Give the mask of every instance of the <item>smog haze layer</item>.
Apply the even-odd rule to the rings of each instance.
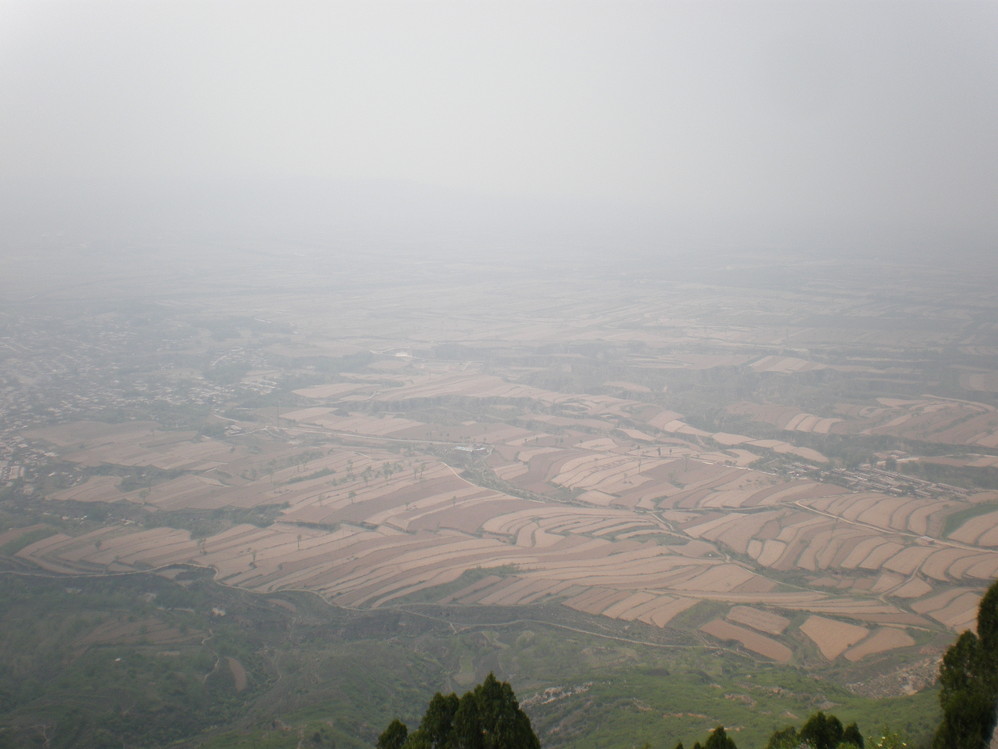
[[[764,247],[795,251],[944,254],[990,251],[998,234],[994,205],[998,156],[998,61],[993,40],[998,12],[990,3],[708,3],[216,2],[5,2],[0,5],[0,82],[5,236],[23,241],[43,233],[100,242],[217,237],[315,243],[328,253],[355,253],[360,240],[382,252],[429,252],[439,244],[464,253],[663,255],[689,248],[701,253]]]

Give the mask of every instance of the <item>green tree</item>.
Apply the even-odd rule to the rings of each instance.
[[[737,749],[735,742],[730,738],[726,734],[724,727],[719,725],[714,730],[709,737],[705,745],[704,749]]]
[[[984,651],[993,661],[998,654],[998,581],[989,587],[979,604],[977,622],[977,633]]]
[[[938,729],[933,741],[933,749],[985,749],[989,745],[995,722],[995,703],[992,695],[980,690],[969,689],[958,692],[950,697],[945,708],[942,722]]]
[[[979,605],[977,625],[978,635],[966,630],[947,651],[940,666],[940,703],[943,710],[943,719],[933,739],[933,749],[982,749],[988,746],[996,724],[996,703],[998,699],[998,606],[998,581],[987,590]]]
[[[844,728],[837,717],[820,712],[811,716],[799,732],[792,725],[774,732],[766,745],[766,749],[845,749],[849,747],[864,749],[864,740],[855,722]]]
[[[802,743],[806,743],[815,749],[834,749],[842,741],[844,730],[842,724],[836,716],[827,716],[820,711],[808,719],[799,733],[799,738]]]
[[[424,746],[430,749],[448,749],[453,727],[454,717],[459,705],[459,698],[453,693],[445,696],[438,692],[431,700],[418,729],[410,738],[410,743],[406,745],[408,749],[413,749]]]
[[[512,689],[507,682],[499,682],[491,672],[484,682],[462,696],[436,694],[430,702],[418,729],[409,735],[405,726],[396,719],[379,738],[378,749],[507,749],[540,749],[540,743],[533,731],[529,718],[520,708]]]
[[[773,733],[770,737],[769,741],[766,746],[766,749],[795,749],[799,746],[800,742],[796,728],[790,726]]]
[[[541,749],[540,744],[525,713],[521,710],[510,685],[505,682],[499,682],[491,672],[482,684],[461,698],[454,719],[454,730],[457,741],[454,749]]]
[[[864,749],[864,740],[860,732],[856,723],[855,722],[847,725],[843,732],[841,743],[855,746],[858,749]]]
[[[941,705],[945,711],[952,702],[959,694],[976,688],[981,684],[983,676],[980,672],[983,665],[982,650],[980,640],[973,632],[965,631],[960,635],[955,643],[947,650],[940,665],[939,680],[941,689],[940,696]]]
[[[481,721],[478,711],[478,704],[472,692],[467,692],[460,698],[459,705],[454,717],[451,743],[454,748],[459,747],[463,749],[484,749],[484,743],[482,734]]]
[[[408,728],[399,720],[395,718],[389,725],[383,733],[378,737],[377,749],[401,749],[406,742],[408,735]]]

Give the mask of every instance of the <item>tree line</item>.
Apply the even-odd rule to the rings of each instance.
[[[540,744],[527,715],[522,711],[510,685],[506,682],[499,682],[491,672],[482,683],[459,698],[453,693],[445,695],[438,692],[432,699],[417,729],[410,734],[406,725],[396,718],[378,738],[377,749],[540,749]]]

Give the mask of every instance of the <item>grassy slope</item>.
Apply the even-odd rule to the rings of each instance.
[[[468,610],[421,607],[419,611],[344,612],[305,594],[281,595],[284,604],[198,579],[177,583],[147,574],[100,578],[50,578],[3,574],[0,582],[0,745],[21,746],[203,746],[207,747],[368,746],[394,716],[413,726],[435,690],[463,692],[491,670],[512,683],[547,747],[673,747],[678,740],[691,744],[720,722],[730,726],[743,749],[762,745],[772,729],[799,722],[816,709],[829,710],[869,732],[886,722],[917,735],[937,720],[934,693],[888,703],[864,699],[792,669],[762,664],[729,651],[703,648],[677,635],[671,647],[649,647],[524,619],[525,612],[543,619],[543,610]],[[226,657],[238,658],[248,672],[247,688],[237,693]],[[113,627],[126,633],[116,642],[94,642],[94,633]],[[173,642],[158,642],[160,627],[169,627]],[[211,616],[211,608],[225,608],[225,616]],[[555,687],[546,702],[541,692]]]

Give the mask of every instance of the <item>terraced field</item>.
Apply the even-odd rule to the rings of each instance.
[[[189,509],[277,506],[276,522],[265,527],[241,525],[201,538],[173,528],[104,527],[78,536],[52,535],[24,546],[17,555],[53,572],[121,571],[190,563],[214,568],[221,582],[260,592],[312,589],[337,605],[356,608],[395,606],[415,599],[459,605],[525,606],[552,601],[588,614],[664,627],[702,600],[727,605],[726,613],[699,627],[710,638],[736,643],[752,656],[785,663],[816,650],[825,661],[857,661],[915,647],[939,630],[957,631],[973,622],[978,589],[998,574],[998,512],[984,513],[945,537],[938,532],[967,502],[859,492],[808,478],[790,478],[748,467],[730,437],[689,427],[680,415],[625,398],[567,397],[556,392],[502,385],[498,378],[445,370],[432,375],[394,376],[392,388],[366,389],[365,402],[397,403],[458,393],[467,400],[529,399],[531,410],[571,404],[568,426],[551,431],[541,424],[516,426],[472,418],[446,428],[410,417],[352,411],[355,383],[314,386],[298,393],[317,404],[285,412],[267,433],[221,442],[136,424],[117,429],[82,422],[33,432],[33,437],[65,450],[63,459],[85,465],[155,466],[183,472],[147,487],[124,492],[110,476],[100,476],[50,495],[57,501],[132,502],[155,513]],[[470,570],[497,571],[455,590],[452,585]],[[754,449],[780,455],[784,443],[773,440]],[[643,425],[630,433],[612,425],[624,419]]]

